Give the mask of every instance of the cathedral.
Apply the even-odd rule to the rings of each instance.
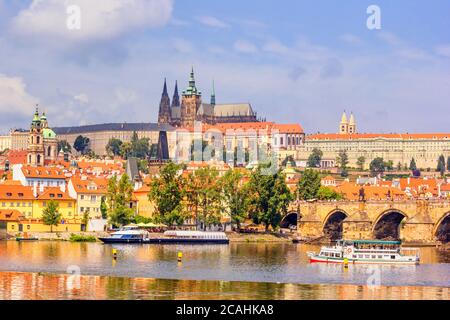
[[[202,94],[196,87],[194,75],[194,70],[192,69],[190,74],[189,85],[181,94],[181,103],[178,91],[178,85],[176,81],[173,97],[171,102],[168,94],[166,81],[164,81],[164,86],[159,108],[158,121],[159,124],[169,124],[176,127],[193,127],[195,121],[213,125],[219,123],[258,122],[257,116],[249,103],[229,104],[216,104],[216,100],[214,83],[210,100],[210,104],[202,102]]]
[[[55,132],[48,127],[48,120],[44,112],[40,117],[37,107],[30,128],[28,144],[27,164],[33,166],[43,166],[49,162],[57,160],[57,144],[58,144]]]

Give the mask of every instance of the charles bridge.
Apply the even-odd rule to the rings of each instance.
[[[299,238],[313,240],[332,234],[331,237],[349,239],[377,239],[390,238],[401,239],[406,242],[423,243],[435,243],[439,241],[448,242],[450,237],[450,200],[429,199],[415,199],[417,200],[357,201],[296,201],[290,205],[288,213],[282,220],[282,225],[296,224]]]

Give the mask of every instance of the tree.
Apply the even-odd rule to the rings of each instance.
[[[317,194],[317,198],[321,200],[340,200],[343,198],[341,194],[338,193],[331,188],[329,187],[321,186],[318,191]]]
[[[402,170],[402,166],[401,162],[398,162],[397,167],[396,166],[397,171],[401,171]]]
[[[417,170],[416,162],[414,158],[412,158],[409,166],[409,170],[411,170],[412,171]]]
[[[373,159],[370,164],[370,170],[373,176],[376,176],[377,174],[384,173],[384,172],[386,168],[386,164],[383,159],[384,158],[378,157],[374,159]]]
[[[79,135],[75,140],[74,145],[74,149],[82,154],[84,154],[87,152],[90,140],[88,137],[85,137],[81,135]]]
[[[347,153],[343,150],[340,150],[336,159],[336,162],[338,166],[341,170],[341,176],[343,177],[347,177],[348,175],[347,166],[349,162]]]
[[[59,209],[59,205],[56,201],[52,200],[47,203],[47,204],[44,210],[43,211],[42,218],[44,225],[49,225],[51,229],[51,232],[53,232],[53,226],[57,227],[61,220],[61,215],[58,210]]]
[[[308,159],[307,164],[308,167],[313,168],[320,167],[321,160],[323,155],[323,152],[320,150],[316,148],[315,147],[312,151],[312,152]]]
[[[139,159],[145,159],[150,153],[150,148],[149,139],[147,138],[141,138],[140,140],[136,132],[133,132],[132,138],[130,144],[131,142],[131,156],[135,157]]]
[[[387,160],[389,161],[385,162],[385,166],[386,170],[391,171],[394,169],[394,164],[392,160]]]
[[[62,150],[64,152],[71,152],[72,149],[71,146],[67,141],[68,140],[60,140],[59,142],[58,140],[58,144],[57,149],[58,147],[58,152]]]
[[[143,159],[139,159],[138,162],[138,170],[146,174],[150,173],[149,172],[149,164],[148,160]]]
[[[359,156],[361,157],[358,157],[357,161],[357,165],[359,170],[362,171],[364,170],[364,166],[366,161],[366,158],[363,156]]]
[[[121,147],[123,143],[120,139],[115,138],[111,138],[106,146],[106,150],[108,154],[115,156],[119,156],[121,153]]]
[[[116,176],[111,177],[108,182],[107,193],[108,215],[110,223],[115,226],[122,226],[130,223],[133,218],[133,210],[130,206],[132,195],[133,188],[129,179],[128,175],[123,174],[119,181]]]
[[[120,154],[122,158],[127,159],[131,155],[132,151],[132,144],[129,142],[123,142],[120,148]]]
[[[102,219],[107,219],[108,215],[108,207],[106,201],[106,197],[104,196],[102,196],[101,199],[100,212],[101,210]]]
[[[221,179],[221,185],[224,201],[226,205],[229,214],[231,218],[232,223],[236,224],[236,225],[239,230],[241,224],[247,217],[247,210],[248,188],[247,184],[244,184],[243,181],[244,176],[239,170],[229,169]]]
[[[182,168],[174,163],[170,162],[162,168],[158,176],[153,179],[150,184],[150,191],[148,195],[149,200],[154,201],[155,203],[156,210],[159,216],[159,220],[164,223],[170,225],[178,224],[179,225],[183,224],[186,218],[183,214],[182,205],[183,195],[182,191],[183,185],[183,179],[177,172]]]
[[[297,188],[298,196],[300,200],[307,200],[316,199],[321,185],[321,180],[318,172],[314,170],[310,169],[306,169],[303,174],[298,183]]]
[[[248,186],[249,197],[247,202],[249,215],[255,224],[263,223],[267,232],[270,225],[274,229],[278,227],[281,221],[282,215],[287,213],[288,205],[293,199],[293,197],[288,187],[287,187],[284,174],[280,171],[272,175],[268,174],[262,174],[261,167],[260,165],[256,170],[252,172]]]
[[[450,171],[450,155],[447,159],[447,170]]]
[[[204,231],[208,225],[219,224],[221,215],[225,209],[222,202],[221,186],[218,182],[218,172],[215,168],[205,167],[196,170],[188,175],[185,180],[185,186],[184,191],[190,205],[194,212],[197,226],[200,222],[203,226]]]
[[[444,176],[446,168],[445,159],[444,155],[441,155],[438,160],[437,171],[440,172],[441,176]]]

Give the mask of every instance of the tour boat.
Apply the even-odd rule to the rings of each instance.
[[[401,248],[401,241],[366,240],[339,240],[332,246],[322,246],[319,253],[309,252],[307,254],[311,262],[338,263],[361,264],[418,264],[420,260],[419,249],[415,248]]]
[[[110,237],[103,237],[99,238],[102,242],[107,243],[143,243],[148,237],[148,231],[141,230],[137,227],[131,226],[127,226],[122,228],[117,232],[113,232]]]
[[[164,232],[163,237],[155,238],[151,238],[148,240],[152,243],[173,244],[228,244],[229,240],[224,232],[215,232],[193,231],[184,231],[170,230]]]
[[[105,243],[125,243],[134,244],[138,243],[149,244],[228,244],[229,240],[224,232],[214,232],[192,231],[178,231],[172,230],[164,232],[162,236],[158,237],[151,237],[147,231],[141,230],[137,227],[125,227],[118,231],[113,233],[112,233],[110,237],[98,238]]]

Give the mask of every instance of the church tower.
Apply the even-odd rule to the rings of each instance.
[[[345,110],[342,116],[339,129],[339,133],[342,134],[348,134],[349,132],[349,125],[347,116]]]
[[[212,91],[210,104],[214,107],[216,104],[215,88],[215,85],[213,80],[212,87]]]
[[[356,132],[356,124],[355,119],[353,113],[351,113],[349,122],[348,131],[349,134],[355,134]]]
[[[164,83],[163,91],[162,95],[159,108],[158,120],[158,124],[166,123],[170,123],[171,119],[171,115],[170,100],[167,90],[166,80],[165,78]]]
[[[33,166],[44,166],[44,149],[43,128],[43,124],[39,116],[39,112],[37,107],[30,128],[29,136],[27,160],[27,164]]]
[[[190,74],[189,84],[188,88],[182,92],[181,111],[181,127],[193,127],[196,120],[197,112],[200,107],[201,103],[201,92],[197,90],[195,83],[194,72],[193,67]]]
[[[173,95],[171,108],[172,106],[172,108],[176,107],[180,107],[180,101],[179,97],[177,81],[176,80],[174,93]]]

